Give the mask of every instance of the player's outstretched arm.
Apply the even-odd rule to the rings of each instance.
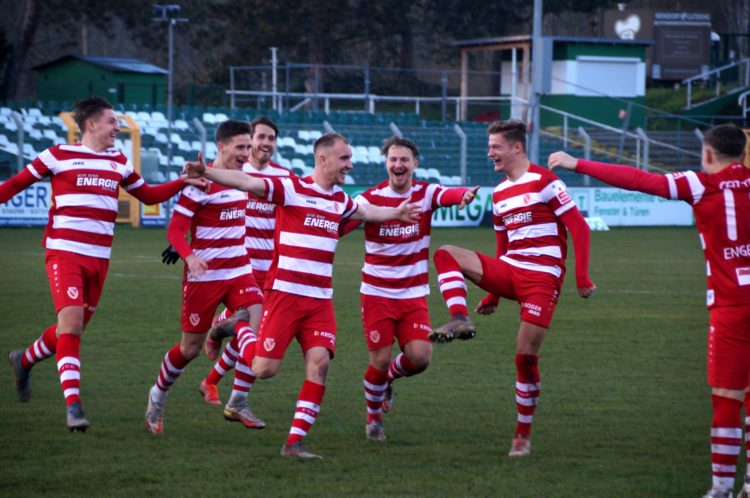
[[[41,179],[34,176],[28,168],[24,168],[22,171],[0,184],[0,204],[6,202],[19,193],[34,183]]]
[[[151,185],[144,182],[138,187],[127,191],[137,199],[147,205],[157,204],[165,201],[176,195],[185,185],[185,179],[177,179],[169,182],[157,185]]]
[[[578,209],[574,207],[561,214],[560,219],[571,234],[573,240],[576,264],[576,284],[579,295],[584,298],[588,298],[593,294],[596,289],[596,285],[591,281],[589,274],[590,246],[590,228]]]
[[[266,184],[264,180],[250,176],[239,170],[232,170],[212,168],[207,168],[203,160],[202,154],[199,152],[197,161],[186,162],[184,169],[190,179],[203,178],[207,179],[228,187],[252,193],[263,198],[266,194]]]
[[[633,190],[670,199],[669,186],[665,176],[646,172],[630,166],[602,163],[581,159],[577,159],[562,151],[558,151],[550,155],[548,159],[548,166],[550,170],[560,167],[590,176],[613,186],[629,190]]]
[[[459,205],[459,209],[463,209],[467,205],[471,203],[475,198],[476,194],[480,187],[478,185],[470,188],[462,187],[457,187],[446,189],[439,201],[440,206],[446,207],[455,205]]]
[[[351,217],[352,219],[375,223],[392,220],[398,220],[410,223],[415,223],[419,222],[421,216],[420,207],[417,203],[410,203],[408,198],[400,204],[397,208],[392,208],[377,206],[370,204],[360,204],[355,212]]]

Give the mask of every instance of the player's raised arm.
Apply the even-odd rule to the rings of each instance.
[[[202,154],[199,152],[197,161],[186,162],[184,170],[187,174],[189,179],[196,179],[202,177],[228,187],[252,193],[260,197],[265,197],[267,189],[265,181],[261,179],[250,176],[240,170],[233,170],[213,168],[207,168],[203,160]]]
[[[548,159],[548,166],[550,170],[560,167],[593,177],[610,185],[624,189],[637,191],[670,199],[668,182],[665,176],[646,172],[634,167],[603,163],[576,158],[562,151],[551,153]]]
[[[28,167],[17,174],[0,184],[0,204],[6,202],[14,196],[41,179],[35,176]]]
[[[352,219],[375,223],[392,220],[398,220],[409,223],[416,223],[420,221],[421,214],[419,205],[415,203],[410,203],[408,198],[402,202],[398,207],[394,208],[384,207],[367,204],[359,204],[357,209],[351,216]]]

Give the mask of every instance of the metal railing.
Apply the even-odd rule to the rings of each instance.
[[[747,90],[739,95],[738,100],[738,105],[741,109],[743,120],[747,120],[748,116],[748,112],[750,109],[750,90]]]
[[[738,87],[726,92],[725,95],[739,91],[743,88],[750,86],[750,58],[745,58],[708,71],[703,72],[695,76],[683,80],[682,84],[687,86],[687,94],[686,109],[691,109],[695,104],[693,101],[693,84],[697,82],[712,82],[715,89],[715,96],[712,98],[717,98],[721,96],[722,80],[722,73],[737,69],[737,77]]]

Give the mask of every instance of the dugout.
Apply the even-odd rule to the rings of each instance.
[[[544,57],[541,105],[553,108],[616,127],[622,127],[626,117],[628,127],[634,128],[643,125],[644,114],[641,108],[628,103],[644,104],[646,83],[646,49],[654,43],[650,40],[624,40],[612,38],[598,38],[543,36],[542,40]],[[470,68],[471,58],[483,53],[497,59],[493,64],[500,67],[499,94],[511,95],[514,90],[519,97],[526,99],[530,98],[531,86],[530,78],[531,72],[532,37],[528,35],[488,38],[457,41],[455,45],[461,49],[461,95],[465,97],[471,94]],[[540,117],[542,127],[562,125],[562,115],[542,110]],[[517,66],[514,71],[513,62],[515,58]]]
[[[67,55],[32,68],[37,72],[37,99],[43,101],[73,101],[95,95],[102,96],[116,104],[149,105],[163,105],[165,98],[167,70],[134,58]]]

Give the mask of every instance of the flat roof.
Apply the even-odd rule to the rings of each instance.
[[[79,60],[107,69],[118,72],[125,72],[147,74],[160,74],[165,75],[170,73],[167,70],[141,60],[135,58],[96,56],[85,56],[67,55],[45,63],[31,69],[38,70],[70,60]]]
[[[625,45],[638,46],[650,46],[655,44],[655,40],[624,40],[617,38],[585,37],[543,36],[544,40],[551,39],[553,43],[574,44],[580,43],[593,44]],[[453,41],[453,46],[464,47],[473,47],[489,45],[523,43],[530,43],[532,39],[532,35],[519,35],[515,36],[492,37],[462,40]]]

